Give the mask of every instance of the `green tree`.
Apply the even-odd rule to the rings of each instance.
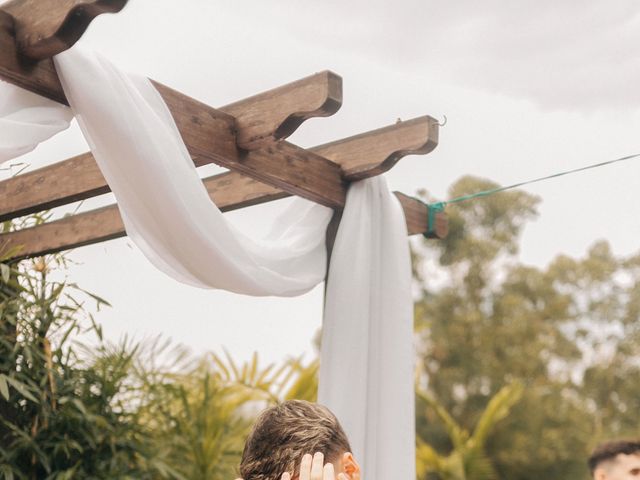
[[[451,231],[448,239],[414,249],[414,269],[420,293],[415,312],[420,355],[421,383],[467,430],[476,423],[489,399],[504,385],[519,380],[527,386],[523,399],[505,420],[498,425],[486,448],[499,477],[512,480],[546,478],[581,479],[586,475],[585,459],[594,443],[606,437],[638,434],[637,410],[640,391],[638,330],[640,323],[640,257],[616,258],[605,241],[597,241],[582,260],[560,255],[543,268],[521,264],[517,255],[521,233],[527,222],[536,217],[537,198],[520,191],[508,191],[500,194],[449,206]],[[453,447],[444,429],[419,412],[418,433],[441,452]],[[451,198],[495,187],[493,182],[465,176],[450,188]]]

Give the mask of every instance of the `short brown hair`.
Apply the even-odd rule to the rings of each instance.
[[[300,400],[292,400],[270,407],[260,414],[245,444],[240,467],[240,476],[245,480],[280,480],[282,473],[289,472],[294,476],[298,475],[299,464],[303,455],[309,453],[322,452],[327,461],[336,461],[341,454],[351,451],[347,437],[335,415],[324,406]]]
[[[588,460],[588,464],[592,475],[597,467],[602,463],[606,461],[615,459],[620,454],[630,455],[635,454],[640,454],[640,441],[624,440],[619,441],[612,441],[600,444],[596,447]]]

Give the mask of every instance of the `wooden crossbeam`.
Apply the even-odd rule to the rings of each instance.
[[[0,78],[58,102],[68,104],[54,66],[52,57],[73,45],[85,31],[91,21],[99,14],[120,11],[128,0],[12,0],[0,5]]]
[[[124,226],[117,205],[113,205],[63,218],[59,220],[14,232],[0,235],[0,259],[4,252],[17,251],[10,260],[34,257],[97,243],[126,236]],[[258,204],[289,196],[286,192],[233,172],[228,172],[203,180],[212,199],[223,212]],[[405,213],[409,235],[420,234],[427,230],[428,214],[428,206],[416,199],[396,192]],[[433,238],[444,238],[447,233],[447,217],[441,212],[436,215],[436,228],[429,237]]]
[[[0,206],[0,221],[25,215],[106,193],[110,190],[91,154],[86,153],[79,156],[0,182],[0,198],[4,199]],[[316,156],[312,158],[324,157],[339,165],[346,165],[348,169],[344,174],[344,180],[349,181],[376,175],[389,168],[403,156],[411,154],[421,154],[432,147],[437,140],[438,129],[432,117],[421,117],[405,122],[399,123],[377,130],[320,146],[310,149]],[[260,155],[265,161],[282,163],[287,150],[302,151],[280,141],[276,148],[253,153],[254,157]],[[340,181],[330,187],[342,189],[334,195],[339,198],[338,205],[343,204],[344,190],[344,183]],[[196,165],[202,165],[212,158],[209,157],[195,157]],[[253,110],[252,103],[246,100],[245,104],[249,111]],[[358,148],[364,148],[364,155],[357,155]],[[327,195],[331,190],[322,190],[322,194]],[[355,172],[353,178],[350,172]],[[242,180],[238,185],[244,185]]]
[[[250,176],[263,182],[329,207],[335,208],[344,203],[345,192],[340,167],[334,163],[305,150],[277,140],[294,131],[293,125],[299,125],[306,119],[315,116],[327,116],[335,113],[341,104],[342,92],[342,82],[340,77],[330,72],[325,72],[232,105],[227,109],[238,114],[238,118],[194,100],[159,83],[154,83],[169,108],[189,152],[197,165],[214,163]],[[244,150],[237,145],[236,135],[237,121],[242,125],[243,146],[254,148],[264,146],[258,150]],[[260,113],[264,114],[261,121],[254,120]]]
[[[40,61],[30,60],[19,52],[14,34],[14,20],[12,16],[0,8],[0,78],[28,90],[63,104],[68,104],[58,77],[52,59],[47,59]]]
[[[342,102],[342,79],[328,70],[235,103],[217,110],[158,83],[154,83],[170,110],[189,152],[197,166],[213,163],[242,172],[267,183],[330,207],[335,207],[343,203],[344,190],[341,186],[341,168],[334,163],[293,146],[275,142],[291,133],[306,119],[331,115],[337,111]],[[0,207],[0,218],[6,219],[52,207],[106,192],[108,188],[91,155],[85,154],[47,168],[0,183],[0,198],[8,198]],[[236,144],[236,132],[244,147],[255,148],[262,146],[263,151],[245,151]]]
[[[12,0],[2,5],[2,9],[13,17],[14,26],[18,49],[21,54],[32,59],[40,59],[49,58],[69,48],[78,41],[94,18],[103,13],[117,13],[126,5],[127,0]]]
[[[236,142],[239,148],[253,150],[272,144],[274,140],[279,140],[289,137],[305,120],[316,117],[324,117],[332,115],[338,111],[342,104],[342,81],[341,77],[329,71],[325,71],[231,104],[219,109],[235,118],[237,131]]]
[[[377,130],[373,136],[371,131],[350,138],[348,146],[344,145],[343,140],[326,144],[313,150],[321,151],[323,156],[341,165],[345,179],[349,181],[359,180],[382,174],[390,169],[403,157],[409,155],[425,155],[435,149],[438,143],[439,123],[429,115],[403,122],[399,120],[394,125]]]
[[[169,108],[196,166],[213,163],[227,167],[233,171],[204,180],[205,185],[215,202],[224,211],[251,205],[295,194],[340,211],[344,205],[348,182],[383,173],[405,155],[429,153],[437,145],[438,126],[434,118],[424,117],[307,150],[283,141],[308,118],[331,115],[340,108],[342,100],[341,78],[330,72],[323,72],[217,110],[158,83],[153,82]],[[13,0],[0,6],[0,77],[24,88],[62,103],[67,102],[52,61],[49,57],[66,49],[78,39],[97,14],[121,9],[127,0]],[[0,183],[0,198],[9,199],[0,208],[0,219],[4,220],[108,192],[109,188],[99,171],[91,154],[87,153],[74,158]],[[0,250],[23,245],[21,256],[33,256],[97,242],[126,235],[116,205],[0,236]],[[420,201],[397,193],[406,214],[409,234],[422,233],[427,229],[428,207]],[[443,239],[447,228],[446,215],[439,213],[430,236]]]
[[[4,252],[21,245],[20,257],[34,256],[94,243],[124,236],[125,232],[117,207],[112,206],[68,217],[58,221],[13,233],[0,235],[0,247]],[[406,122],[399,123],[374,131],[316,147],[312,149],[320,159],[329,154],[339,163],[342,158],[350,158],[350,167],[362,172],[359,166],[390,165],[389,158],[396,160],[402,156],[413,153],[408,147],[415,146],[417,153],[432,141],[428,131],[435,121],[429,117],[422,117]],[[67,194],[67,200],[79,192],[99,194],[110,190],[89,153],[69,161],[58,163],[0,183],[0,198],[5,198],[11,203],[13,199],[50,201],[51,189]],[[276,187],[268,185],[233,171],[205,179],[204,183],[211,197],[223,212],[287,197],[292,194]],[[405,209],[409,234],[417,234],[427,231],[428,209],[422,202],[399,193],[398,197]],[[447,225],[445,214],[438,214],[433,238],[445,238]],[[358,165],[354,151],[354,146],[362,143],[368,137],[370,147]],[[78,179],[86,182],[82,189],[69,190],[69,184]],[[276,147],[294,148],[289,143],[279,142]],[[423,139],[417,142],[417,132],[422,132]],[[265,155],[274,156],[274,152],[267,149]],[[35,190],[41,192],[37,197],[32,196]],[[346,185],[341,181],[342,188],[346,194]],[[379,139],[391,139],[395,141],[384,142]],[[378,167],[369,170],[374,175]],[[344,206],[344,194],[342,202],[337,208]]]

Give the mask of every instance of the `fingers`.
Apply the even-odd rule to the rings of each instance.
[[[323,475],[323,480],[335,480],[335,473],[333,465],[334,464],[328,463],[324,466]]]
[[[299,480],[311,480],[311,475],[312,461],[313,457],[309,454],[305,454],[302,459],[301,463],[300,468]]]
[[[332,464],[324,465],[324,455],[318,451],[313,457],[308,454],[303,456],[300,467],[300,471],[299,480],[336,480],[334,468]],[[283,474],[281,480],[290,480],[290,476],[287,474]]]
[[[324,456],[321,452],[317,452],[314,456],[311,468],[311,480],[324,480],[323,478]]]

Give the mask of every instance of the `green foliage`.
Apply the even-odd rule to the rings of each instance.
[[[178,373],[156,372],[151,376],[148,371],[140,377],[152,379],[145,387],[151,394],[143,409],[154,430],[155,447],[172,467],[177,478],[198,480],[203,479],[224,479],[235,478],[245,440],[256,414],[268,405],[290,398],[308,399],[315,396],[317,388],[314,374],[317,370],[317,361],[305,366],[301,360],[290,360],[278,369],[273,364],[264,368],[260,367],[257,355],[248,363],[239,366],[228,354],[224,358],[211,354],[189,368],[183,365]]]
[[[518,382],[501,389],[496,395],[492,397],[472,433],[460,426],[439,402],[430,395],[418,390],[418,396],[436,415],[443,425],[453,446],[453,450],[447,455],[441,455],[423,439],[418,438],[417,453],[417,471],[419,479],[430,473],[436,474],[441,480],[492,480],[498,477],[485,451],[487,440],[497,423],[506,418],[514,405],[522,398],[523,386]]]
[[[85,309],[85,301],[96,302],[98,307],[107,304],[104,300],[63,281],[55,280],[57,267],[65,268],[64,257],[52,257],[10,266],[0,286],[0,478],[33,479],[63,479],[68,478],[117,479],[234,479],[246,436],[256,413],[267,405],[290,398],[314,399],[317,391],[317,360],[305,365],[300,358],[289,360],[278,368],[274,365],[261,368],[256,354],[251,362],[239,366],[231,357],[208,356],[196,361],[182,348],[172,348],[168,342],[135,343],[126,339],[115,345],[103,341],[100,328]]]
[[[602,438],[640,435],[640,362],[640,254],[624,258],[614,255],[606,241],[596,242],[580,260],[561,255],[542,268],[522,264],[517,257],[521,231],[536,214],[537,198],[522,192],[513,191],[448,207],[452,230],[448,239],[418,247],[412,252],[418,293],[415,314],[419,351],[417,430],[419,478],[531,480],[541,478],[583,479],[588,450]],[[65,258],[57,256],[14,264],[0,263],[0,479],[234,479],[244,441],[256,413],[266,406],[290,398],[316,400],[318,361],[289,360],[281,365],[261,366],[257,356],[240,365],[228,355],[194,358],[184,349],[171,347],[168,342],[135,343],[125,339],[115,345],[105,341],[87,306],[103,307],[107,303],[64,279]],[[451,197],[495,187],[494,183],[466,176],[451,187]],[[39,223],[44,218],[34,217],[24,221]],[[12,227],[3,223],[0,232]]]
[[[101,331],[85,309],[84,303],[90,299],[102,306],[105,302],[62,280],[55,280],[57,267],[65,267],[63,257],[52,257],[10,266],[9,278],[5,275],[0,283],[0,469],[4,478],[29,479],[100,478],[158,478],[153,452],[146,449],[146,432],[135,411],[127,403],[128,378],[135,351],[119,350],[92,363],[85,363],[78,355],[79,347],[73,340],[80,335],[92,334],[100,342]]]
[[[521,264],[517,257],[520,235],[527,222],[536,216],[537,198],[523,192],[513,191],[448,207],[452,234],[443,242],[433,242],[414,251],[414,269],[421,292],[415,312],[420,355],[420,382],[466,430],[477,423],[487,402],[505,385],[520,380],[526,387],[523,397],[488,439],[486,451],[499,478],[514,480],[544,478],[582,479],[586,476],[585,460],[594,443],[609,437],[636,436],[640,433],[636,411],[640,408],[640,365],[637,360],[640,349],[640,254],[627,258],[615,257],[606,241],[596,242],[581,260],[560,255],[543,268]],[[418,411],[418,433],[439,453],[454,448],[445,428],[423,411]],[[467,176],[451,186],[451,198],[496,186],[491,182]]]

